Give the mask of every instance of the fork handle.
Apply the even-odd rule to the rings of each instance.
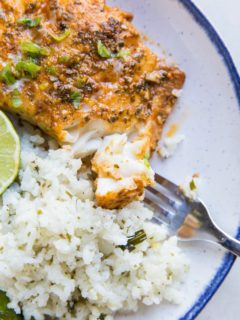
[[[216,226],[213,227],[213,232],[217,240],[217,242],[225,248],[236,256],[240,257],[240,241],[237,240],[227,234],[222,230],[220,228],[216,228]]]

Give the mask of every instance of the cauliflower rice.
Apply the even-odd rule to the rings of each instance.
[[[165,228],[150,223],[153,213],[139,202],[132,203],[124,209],[112,211],[96,207],[94,202],[92,183],[88,175],[79,173],[82,161],[74,158],[70,150],[57,148],[52,140],[46,141],[39,132],[28,126],[20,131],[22,149],[21,156],[21,167],[18,179],[3,195],[0,204],[0,289],[6,292],[10,300],[9,306],[19,313],[23,313],[24,319],[42,320],[46,315],[60,319],[102,319],[111,320],[116,312],[137,311],[140,302],[146,305],[159,304],[164,300],[174,303],[181,302],[181,283],[184,279],[187,268],[186,258],[178,247],[176,237],[168,238]],[[129,237],[142,228],[148,237],[131,252],[120,247],[126,245]],[[47,151],[46,144],[50,147]]]

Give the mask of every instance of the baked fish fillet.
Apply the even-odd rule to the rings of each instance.
[[[92,159],[93,169],[97,173],[96,188],[96,198],[99,205],[108,208],[118,208],[142,196],[145,187],[153,182],[153,172],[148,163],[147,158],[157,145],[163,126],[175,103],[178,90],[182,88],[185,78],[184,73],[175,66],[171,66],[160,60],[144,45],[138,32],[131,23],[132,15],[119,9],[107,6],[103,0],[26,0],[0,0],[0,92],[1,108],[14,113],[40,128],[59,142],[62,146],[71,145],[76,156],[96,155]]]

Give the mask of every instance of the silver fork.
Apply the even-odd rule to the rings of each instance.
[[[171,235],[177,235],[180,239],[187,240],[201,240],[210,241],[219,244],[237,256],[240,256],[240,242],[227,234],[216,225],[211,216],[205,204],[201,200],[193,201],[190,200],[181,192],[179,187],[170,181],[155,173],[155,179],[156,185],[153,187],[147,187],[144,203],[154,209],[154,213],[153,222],[158,224],[162,223],[167,224]]]

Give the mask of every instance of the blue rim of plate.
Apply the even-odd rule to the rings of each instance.
[[[240,107],[240,78],[231,56],[229,52],[224,43],[216,31],[208,20],[204,15],[191,0],[178,0],[187,10],[195,20],[204,30],[208,37],[219,53],[222,57],[230,76],[235,89],[235,93]],[[235,261],[236,257],[229,253],[224,256],[221,266],[217,270],[215,275],[199,297],[195,304],[178,320],[192,320],[196,318],[216,292],[223,282],[230,271]],[[238,239],[240,239],[240,229],[239,227],[236,237]]]

